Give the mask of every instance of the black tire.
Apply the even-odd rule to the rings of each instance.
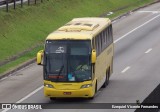
[[[103,83],[102,88],[106,88],[108,86],[109,82],[110,71],[109,69],[106,73],[106,78],[104,84]]]
[[[95,93],[94,96],[97,92],[97,83],[96,81],[95,89]]]
[[[50,97],[50,100],[53,101],[57,98],[54,97]]]

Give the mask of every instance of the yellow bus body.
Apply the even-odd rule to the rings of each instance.
[[[81,97],[86,98],[93,97],[94,95],[94,86],[88,88],[81,88],[82,85],[88,84],[92,84],[94,85],[94,81],[88,81],[77,83],[79,82],[75,83],[57,83],[48,81],[44,81],[44,83],[45,83],[49,84],[48,83],[54,86],[54,88],[50,88],[44,87],[44,93],[46,97]],[[65,92],[72,93],[68,95],[63,93],[65,93]]]
[[[108,27],[111,25],[111,21],[107,18],[100,18],[96,17],[92,18],[87,17],[89,18],[78,18],[74,19],[65,25],[48,35],[49,36],[45,39],[48,40],[90,40],[92,45],[91,47],[92,49],[96,49],[97,54],[97,58],[96,60],[94,69],[92,73],[93,79],[89,81],[79,82],[66,82],[68,83],[62,82],[53,82],[45,80],[44,81],[44,85],[49,84],[53,86],[53,88],[51,88],[44,86],[44,95],[51,98],[54,97],[80,97],[87,98],[94,97],[96,91],[97,91],[101,88],[105,81],[107,77],[108,77],[108,80],[113,71],[113,57],[114,47],[113,42],[113,38],[112,36],[112,41],[107,47],[103,48],[101,48],[101,52],[98,53],[96,47],[96,42],[97,44],[96,37],[98,35]],[[87,84],[91,84],[91,86],[87,88],[81,88],[82,85],[86,85]],[[107,76],[106,77],[106,73],[109,73],[109,76]],[[79,26],[74,24],[78,24],[79,22]],[[109,32],[112,33],[112,32],[113,31]],[[85,25],[86,23],[86,27]]]

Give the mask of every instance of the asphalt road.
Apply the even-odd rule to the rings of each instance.
[[[144,8],[132,13],[128,16],[115,21],[114,21],[113,25],[114,35],[115,51],[114,64],[114,72],[110,79],[110,83],[108,87],[99,91],[96,96],[93,100],[79,99],[58,99],[52,102],[47,98],[43,96],[43,91],[42,86],[43,84],[42,67],[35,64],[30,65],[22,70],[19,71],[4,79],[0,80],[0,103],[54,103],[52,104],[60,103],[62,107],[66,104],[79,104],[81,108],[81,104],[86,103],[136,103],[136,100],[139,100],[141,102],[153,91],[160,82],[160,68],[159,70],[160,62],[160,51],[159,53],[160,45],[160,3],[158,3],[145,8]],[[115,109],[97,109],[95,110],[91,109],[87,109],[82,112],[117,112],[121,111],[124,112],[131,112],[136,111],[133,109],[117,110]],[[71,110],[61,109],[55,109],[54,112],[81,112],[81,109],[69,109]],[[39,110],[40,112],[47,111],[51,112],[54,110]],[[8,110],[10,111],[16,112],[19,110]],[[31,112],[34,110],[29,110]]]

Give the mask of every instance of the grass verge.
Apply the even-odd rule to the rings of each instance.
[[[4,60],[9,59],[15,55],[35,45],[35,44],[43,42],[48,34],[62,25],[69,21],[73,18],[80,17],[90,17],[99,16],[106,13],[115,11],[116,12],[112,15],[107,17],[111,18],[111,19],[128,11],[152,2],[156,0],[133,0],[135,1],[129,0],[49,0],[51,1],[44,0],[43,4],[32,5],[30,6],[24,5],[23,8],[18,7],[16,10],[10,8],[8,13],[7,13],[2,9],[0,9],[0,63]],[[21,63],[31,58],[35,57],[37,51],[43,48],[39,47],[22,56],[14,61],[11,62],[2,66],[0,66],[0,74]]]

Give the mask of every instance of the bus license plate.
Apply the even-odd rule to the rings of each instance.
[[[62,94],[67,95],[71,95],[71,92],[65,92]]]

